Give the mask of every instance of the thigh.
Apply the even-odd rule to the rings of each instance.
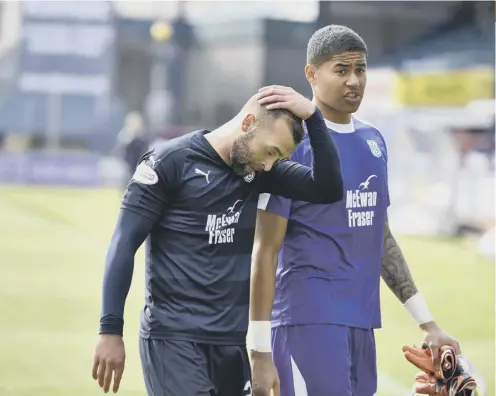
[[[363,329],[353,328],[351,331],[351,337],[352,375],[352,380],[353,396],[373,396],[377,391],[377,374],[376,351],[374,331],[371,329]]]
[[[213,385],[209,378],[207,364],[202,352],[195,343],[179,341],[153,340],[140,338],[140,353],[146,389],[149,396],[176,396],[180,395],[189,396],[210,396],[213,391]]]
[[[281,395],[288,396],[352,396],[351,381],[351,359],[349,345],[349,328],[345,326],[333,325],[305,325],[303,326],[288,326],[272,329],[273,358],[279,373],[281,384]]]
[[[216,389],[215,396],[251,396],[251,371],[246,348],[243,346],[210,346],[211,353],[209,355],[211,360],[212,368],[212,373],[211,377]]]

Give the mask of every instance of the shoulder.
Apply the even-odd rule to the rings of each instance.
[[[182,169],[187,154],[198,145],[199,131],[194,131],[173,139],[159,143],[151,150],[146,153],[141,160],[141,161],[145,160],[154,161],[154,164],[160,169],[165,169],[169,171],[174,167],[178,167]]]
[[[162,142],[152,149],[146,152],[140,159],[135,173],[133,179],[144,184],[154,184],[161,182],[170,186],[180,180],[186,154],[191,146],[191,142],[196,133],[191,133],[177,138]]]
[[[356,129],[357,131],[364,130],[368,130],[370,131],[377,136],[384,140],[383,135],[380,130],[380,129],[370,122],[361,118],[353,117],[353,121]]]
[[[192,145],[194,139],[197,135],[194,131],[183,136],[159,143],[150,151],[153,152],[153,157],[162,161],[166,160],[166,161],[175,159],[183,157]]]

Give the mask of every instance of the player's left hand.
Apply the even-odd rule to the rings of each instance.
[[[459,343],[450,335],[442,329],[434,322],[430,322],[421,326],[421,328],[425,334],[424,340],[424,344],[430,349],[435,368],[439,369],[440,359],[440,346],[450,346],[454,348],[456,355],[460,355],[461,351]]]
[[[301,119],[305,120],[312,116],[316,109],[316,105],[292,88],[283,86],[274,85],[272,86],[267,86],[259,89],[258,96],[258,103],[265,106],[268,110],[275,109],[284,109],[288,110]]]

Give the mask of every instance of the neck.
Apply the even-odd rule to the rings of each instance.
[[[205,135],[205,137],[210,144],[213,148],[227,165],[231,166],[230,155],[231,149],[235,139],[236,131],[235,125],[233,119],[225,124]]]
[[[324,118],[335,123],[340,124],[349,124],[351,121],[351,113],[346,113],[340,112],[330,107],[324,103],[314,96],[312,101],[320,110]]]

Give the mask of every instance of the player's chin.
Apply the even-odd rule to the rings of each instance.
[[[245,167],[234,168],[234,171],[238,176],[243,177],[247,176],[248,175],[253,172],[252,171],[251,168],[247,167],[249,166],[243,166]]]
[[[346,113],[353,113],[357,112],[361,104],[361,97],[360,100],[350,101],[345,100],[342,104],[342,111]]]
[[[244,163],[237,161],[232,161],[231,166],[232,169],[236,175],[242,177],[246,176],[249,172],[246,171],[247,165]]]

